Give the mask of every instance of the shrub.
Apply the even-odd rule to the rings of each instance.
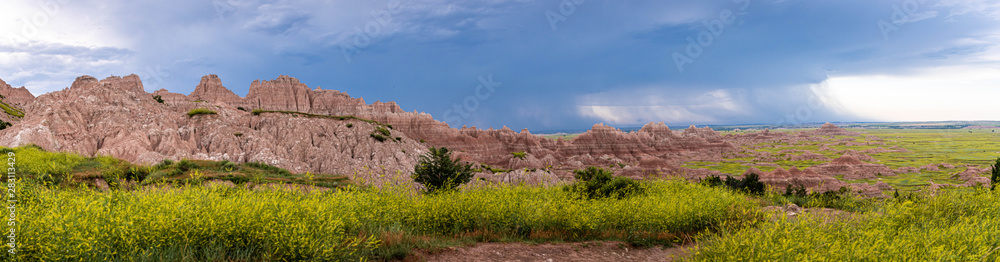
[[[242,107],[237,107],[238,110],[244,111],[248,111],[248,110]]]
[[[526,158],[527,154],[527,153],[523,151],[518,151],[520,152],[512,152],[513,157],[517,158],[522,159],[522,160]]]
[[[352,128],[353,126],[353,124],[351,123],[347,123],[346,126],[348,128]]]
[[[182,160],[176,163],[176,168],[182,172],[186,172],[186,171],[198,168],[197,164],[190,160],[184,159],[182,159]]]
[[[285,169],[277,167],[261,162],[249,162],[247,163],[241,164],[246,167],[250,167],[262,170],[276,174],[286,176],[291,176],[291,172]]]
[[[214,111],[206,108],[196,108],[191,110],[186,114],[190,117],[191,117],[198,115],[203,115],[218,114]]]
[[[383,127],[380,126],[375,128],[375,131],[383,135],[388,137],[391,136],[391,131]]]
[[[122,178],[126,180],[131,180],[140,182],[146,179],[150,173],[150,168],[146,167],[132,166],[127,169],[124,174]]]
[[[227,160],[223,160],[222,163],[222,168],[224,171],[231,172],[239,169],[239,166],[235,163],[231,162]]]
[[[763,182],[759,181],[759,175],[752,173],[745,176],[741,179],[737,179],[727,175],[725,181],[715,176],[711,176],[702,181],[702,183],[711,186],[719,186],[723,185],[729,189],[755,195],[760,195],[764,193],[766,186]],[[788,192],[788,188],[786,188],[786,192]]]
[[[801,184],[796,187],[794,187],[790,184],[786,186],[786,188],[785,192],[783,195],[787,197],[791,196],[802,197],[806,197],[807,195],[807,191],[804,185],[801,185]]]
[[[268,112],[265,110],[261,109],[257,108],[259,109],[254,109],[252,112],[252,114],[256,116],[262,114],[260,113]]]
[[[5,128],[9,127],[13,125],[9,122],[4,121],[0,120],[0,130],[7,129]]]
[[[371,137],[380,142],[384,142],[387,138],[384,136],[380,134],[374,132],[370,134],[370,138]]]
[[[164,103],[164,101],[160,95],[154,95],[153,98],[155,100],[159,103]]]
[[[154,166],[154,168],[159,169],[165,169],[173,165],[174,161],[173,161],[169,159],[164,159],[159,163]]]
[[[414,181],[423,185],[429,194],[438,191],[450,191],[455,189],[459,186],[471,181],[473,175],[472,170],[472,164],[466,164],[460,163],[460,159],[452,159],[450,151],[446,148],[436,148],[432,147],[428,153],[420,156],[419,163],[415,168],[413,176]]]
[[[233,134],[235,135],[233,136],[239,137],[243,136],[243,133],[239,132],[237,132]]]
[[[999,182],[1000,184],[1000,158],[998,158],[995,163],[992,167],[991,178],[991,190],[995,190],[996,187]]]
[[[607,198],[612,197],[621,199],[644,193],[644,189],[639,182],[623,177],[613,177],[611,171],[602,168],[591,166],[584,170],[574,170],[574,176],[578,181],[572,185],[567,186],[566,190],[573,192],[580,198],[593,199]]]
[[[395,137],[395,139],[397,142],[401,142],[402,141],[402,137]]]

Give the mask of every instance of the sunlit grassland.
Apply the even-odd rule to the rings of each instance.
[[[917,173],[907,173],[896,176],[883,176],[873,180],[854,180],[846,182],[860,182],[873,184],[882,181],[904,191],[915,191],[933,182],[939,184],[960,184],[965,182],[957,179],[955,175],[966,170],[965,164],[984,167],[1000,155],[1000,134],[987,129],[850,129],[848,131],[861,132],[860,136],[835,136],[827,141],[817,142],[802,141],[794,142],[777,142],[756,144],[757,148],[747,148],[741,149],[774,154],[778,160],[770,162],[786,169],[793,166],[802,169],[828,162],[826,161],[793,161],[789,158],[800,153],[778,153],[785,150],[806,150],[823,155],[831,159],[839,158],[842,151],[851,150],[862,151],[879,148],[890,149],[894,146],[905,149],[909,152],[867,153],[877,160],[872,163],[882,164],[895,170],[901,167],[911,167],[920,168],[928,165],[951,164],[956,168],[944,168],[938,171],[922,170]],[[709,162],[697,161],[684,163],[684,167],[716,170],[726,174],[739,175],[751,167],[767,172],[775,167],[756,165],[752,159],[729,157],[720,162]],[[819,150],[824,144],[832,150]],[[867,136],[873,136],[883,140],[868,139]],[[845,138],[852,138],[852,141],[839,141]]]
[[[841,219],[805,214],[797,219],[763,223],[756,227],[720,233],[706,237],[691,253],[690,261],[1000,261],[1000,191],[993,192],[982,188],[962,188],[940,191],[935,195],[923,195],[910,199],[905,198],[884,200],[849,218]]]
[[[895,145],[906,149],[911,152],[897,152],[870,154],[881,161],[891,168],[896,168],[904,166],[910,166],[917,167],[932,164],[948,163],[957,166],[965,164],[984,166],[988,164],[1000,154],[1000,133],[995,133],[988,129],[957,130],[949,129],[941,130],[866,130],[866,133],[882,138],[886,144],[890,146]]]

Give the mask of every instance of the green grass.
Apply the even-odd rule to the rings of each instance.
[[[1000,261],[1000,191],[993,192],[980,188],[963,188],[941,191],[934,195],[920,195],[913,199],[889,199],[871,206],[868,210],[844,219],[830,219],[817,216],[806,215],[796,220],[782,220],[762,224],[755,228],[747,228],[705,237],[688,260],[693,261],[927,261]]]
[[[35,181],[46,186],[57,188],[73,188],[81,186],[96,187],[94,179],[104,179],[113,189],[128,181],[143,185],[200,183],[213,180],[226,180],[237,184],[250,183],[256,184],[277,183],[284,184],[288,183],[330,188],[336,188],[351,184],[345,176],[328,174],[296,174],[284,169],[261,163],[248,163],[238,164],[227,161],[186,160],[176,161],[166,160],[162,163],[150,166],[138,165],[107,156],[86,157],[71,153],[47,152],[35,146],[30,145],[14,148],[0,148],[1,153],[13,152],[15,157],[15,167],[19,176]],[[200,175],[194,176],[195,171]]]
[[[798,153],[778,153],[785,150],[807,150],[834,159],[842,155],[837,151],[852,150],[862,151],[879,147],[890,150],[894,147],[905,149],[909,152],[868,153],[876,160],[870,162],[884,165],[894,170],[903,167],[917,167],[947,163],[957,167],[938,171],[925,171],[881,177],[877,180],[846,181],[851,183],[860,182],[873,184],[880,180],[903,191],[916,191],[928,185],[928,180],[938,184],[961,184],[965,182],[955,179],[954,175],[967,169],[962,165],[970,165],[985,167],[1000,155],[1000,133],[995,133],[990,130],[936,129],[853,129],[849,131],[861,132],[860,136],[835,136],[832,140],[817,142],[801,141],[793,143],[783,142],[759,143],[760,148],[741,148],[747,151],[767,152],[775,155],[777,161],[769,162],[788,170],[792,166],[802,169],[825,163],[829,161],[792,161],[787,159]],[[773,167],[752,165],[754,158],[729,156],[720,162],[708,162],[696,161],[684,163],[684,167],[714,170],[733,175],[740,175],[752,166],[764,171],[771,171]],[[835,151],[820,151],[819,147],[825,145]],[[841,142],[862,143],[862,145],[840,145]],[[853,138],[855,141],[838,141],[844,138]],[[882,141],[865,138],[868,136],[876,137]],[[884,143],[884,145],[863,143]]]
[[[191,110],[186,114],[190,117],[192,117],[198,115],[205,115],[218,114],[214,111],[206,108],[196,108]]]
[[[431,248],[480,241],[573,241],[595,239],[617,239],[639,244],[660,244],[680,241],[687,235],[760,218],[753,202],[739,194],[675,180],[648,182],[646,194],[621,200],[609,199],[590,200],[573,198],[569,193],[557,187],[510,186],[473,188],[461,191],[421,196],[406,188],[365,189],[361,188],[322,192],[287,189],[259,189],[193,186],[169,187],[130,191],[57,190],[21,183],[23,223],[17,225],[21,246],[13,260],[24,261],[82,260],[86,261],[131,260],[186,261],[253,260],[275,261],[290,260],[344,260],[401,258],[416,247]]]
[[[360,118],[353,116],[342,116],[322,115],[291,111],[264,110],[262,109],[255,109],[252,111],[253,115],[259,115],[263,113],[280,113],[292,115],[297,116],[301,116],[319,118],[323,118],[339,120],[356,120],[373,124],[380,126],[388,127],[390,130],[393,126],[388,125],[372,120]]]
[[[0,101],[0,108],[2,108],[6,114],[7,114],[13,117],[22,118],[24,117],[24,113],[23,110],[17,109],[9,105],[2,101]]]

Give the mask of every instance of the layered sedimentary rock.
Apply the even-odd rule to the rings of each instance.
[[[69,89],[40,96],[27,107],[28,115],[23,122],[0,133],[0,145],[15,146],[33,143],[49,150],[75,152],[86,155],[109,155],[140,163],[152,163],[167,159],[191,158],[248,162],[260,161],[301,172],[307,171],[344,174],[368,167],[377,167],[390,172],[411,170],[416,162],[416,156],[426,151],[426,147],[397,131],[391,131],[391,135],[401,139],[380,142],[370,137],[376,124],[355,120],[339,120],[272,113],[256,116],[221,103],[193,103],[161,104],[152,99],[152,95],[144,91],[138,77],[131,75],[124,77],[110,77],[101,81],[89,76],[79,77]],[[188,116],[187,112],[195,107],[213,110],[216,114]]]
[[[721,159],[721,154],[733,148],[722,136],[708,128],[689,128],[682,131],[672,131],[664,123],[650,123],[637,131],[628,133],[600,123],[573,140],[552,140],[533,135],[527,129],[516,132],[508,128],[482,130],[474,128],[454,129],[424,113],[406,112],[393,102],[366,104],[364,100],[333,90],[313,89],[287,75],[268,81],[257,80],[252,83],[247,97],[241,98],[225,87],[216,75],[205,76],[190,95],[176,94],[162,89],[150,94],[145,92],[138,76],[123,77],[112,77],[101,81],[89,76],[79,77],[69,89],[44,95],[28,106],[28,110],[38,115],[27,119],[27,123],[0,135],[0,144],[11,146],[34,143],[47,149],[78,152],[86,155],[107,154],[133,161],[149,163],[165,159],[193,158],[222,159],[239,162],[265,161],[297,171],[332,172],[347,172],[365,165],[386,165],[409,173],[415,163],[414,159],[428,146],[448,147],[465,160],[511,170],[524,169],[544,169],[567,177],[571,170],[594,165],[613,166],[620,171],[625,167],[637,174],[672,174],[683,161],[698,160],[711,161]],[[354,129],[346,128],[342,120],[311,117],[293,117],[280,113],[264,113],[256,116],[247,112],[255,109],[297,112],[319,115],[353,116],[393,126],[393,136],[398,136],[405,142],[374,144],[369,136],[371,124],[354,120]],[[216,110],[217,114],[188,117],[185,112],[200,107]],[[159,96],[165,103],[157,103],[152,96]],[[513,152],[525,152],[525,157],[514,156]]]
[[[804,134],[820,136],[856,136],[861,133],[848,131],[836,126],[836,125],[830,123],[826,123],[816,130],[803,132]]]
[[[23,107],[34,100],[34,96],[24,87],[14,88],[9,85],[0,78],[0,103],[2,103],[4,107],[0,112],[0,125],[0,129],[6,128],[8,124],[15,124],[19,122],[23,119]]]
[[[1,79],[0,80],[0,100],[9,105],[17,106],[19,108],[24,106],[33,101],[35,97],[24,87],[14,88]]]
[[[220,78],[216,75],[212,74],[212,75],[203,76],[200,82],[192,93],[187,96],[188,98],[196,100],[230,103],[241,101],[242,99],[230,90],[223,86]]]
[[[403,111],[395,102],[376,102],[369,104],[340,91],[311,88],[293,77],[281,76],[273,80],[256,80],[251,85],[247,97],[241,98],[225,87],[216,75],[205,76],[189,96],[161,89],[151,94],[145,92],[138,77],[133,75],[102,80],[87,76],[80,77],[67,89],[35,98],[14,93],[23,104],[27,115],[23,122],[0,132],[0,146],[14,146],[33,143],[50,150],[78,152],[87,155],[104,154],[144,163],[183,158],[226,160],[237,162],[262,161],[299,172],[349,173],[368,168],[382,172],[407,174],[413,170],[417,157],[429,147],[447,147],[464,160],[513,171],[496,175],[483,173],[477,176],[489,181],[538,183],[570,178],[572,170],[593,166],[610,167],[617,175],[638,178],[673,175],[693,179],[722,175],[719,171],[681,167],[691,161],[719,162],[726,158],[746,158],[769,162],[780,160],[803,161],[830,161],[826,156],[800,149],[779,150],[775,153],[737,149],[758,147],[781,148],[803,141],[823,141],[839,145],[873,145],[882,142],[862,142],[830,136],[857,135],[828,123],[817,130],[790,134],[765,130],[752,133],[723,136],[709,128],[690,127],[683,130],[672,130],[663,123],[648,123],[639,130],[627,132],[598,123],[574,139],[549,139],[531,134],[528,130],[514,131],[507,127],[483,130],[473,127],[453,128],[425,113]],[[846,185],[853,190],[878,190],[886,185],[847,184],[834,177],[840,175],[847,179],[875,178],[879,175],[891,175],[896,172],[878,163],[864,152],[836,151],[845,155],[830,162],[800,170],[796,168],[785,170],[772,163],[744,163],[749,166],[778,168],[766,173],[751,167],[747,172],[759,172],[765,182],[777,187],[801,184],[818,191],[835,190]],[[390,141],[378,142],[370,135],[378,125],[392,126]],[[188,116],[187,111],[198,108],[212,109],[216,114]],[[254,109],[304,113],[313,115],[267,112],[257,115],[250,113]],[[355,117],[372,121],[316,117],[315,115]],[[967,180],[983,180],[969,173]],[[153,95],[159,95],[164,103],[155,102]],[[820,150],[837,151],[824,144]]]
[[[828,163],[823,164],[807,168],[807,169],[823,175],[832,177],[842,175],[844,179],[852,180],[863,179],[874,179],[878,176],[895,175],[893,170],[883,165],[864,162],[848,154],[846,154]]]

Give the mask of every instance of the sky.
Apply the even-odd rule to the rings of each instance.
[[[1000,5],[998,0],[731,0],[710,1],[490,0],[468,1],[420,0],[398,1],[183,0],[167,1],[84,0],[5,0],[0,11],[0,78],[16,87],[25,85],[35,96],[64,89],[78,76],[89,75],[99,78],[138,74],[149,92],[163,88],[188,95],[204,75],[218,74],[227,88],[244,97],[252,80],[270,80],[287,74],[314,88],[336,89],[368,101],[396,101],[404,110],[426,112],[448,125],[540,130],[585,129],[598,122],[625,128],[659,120],[671,125],[772,124],[874,121],[1000,120]]]

